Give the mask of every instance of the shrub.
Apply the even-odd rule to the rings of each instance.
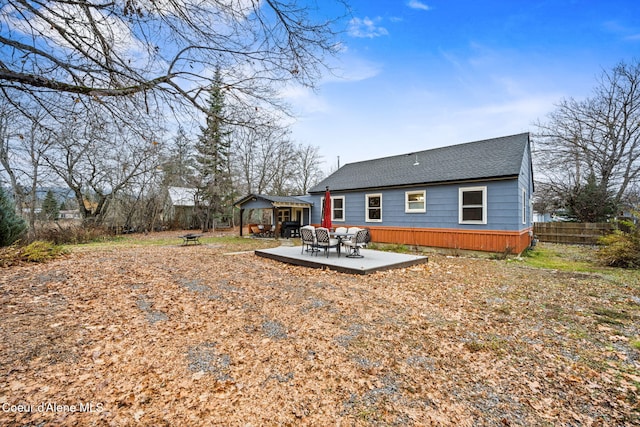
[[[30,244],[25,246],[14,245],[0,249],[0,267],[6,267],[20,264],[26,262],[33,262],[37,263],[41,262],[45,262],[67,253],[62,247],[46,241],[35,241]]]
[[[31,262],[44,262],[57,257],[65,253],[62,247],[46,241],[35,241],[21,249],[21,257],[24,261]]]
[[[10,245],[20,238],[27,228],[23,219],[16,214],[14,205],[5,194],[3,189],[0,186],[0,247]]]
[[[598,259],[608,266],[628,268],[640,268],[640,231],[637,226],[630,221],[621,221],[621,224],[626,231],[620,229],[616,230],[611,234],[604,236],[599,239],[599,243],[604,246],[597,252]]]
[[[79,244],[105,240],[110,237],[105,229],[100,227],[96,227],[79,225],[64,225],[56,228],[50,227],[37,230],[37,237],[38,239],[52,242],[56,244]]]

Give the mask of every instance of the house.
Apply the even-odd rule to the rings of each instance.
[[[332,226],[356,226],[369,228],[373,242],[497,252],[519,253],[531,245],[532,233],[532,197],[534,189],[529,133],[515,135],[347,164],[310,189],[309,195],[296,198],[311,205],[309,223],[319,225],[321,221],[325,189],[330,188]]]
[[[73,220],[77,219],[81,219],[81,217],[80,213],[78,209],[75,209],[71,210],[60,210],[59,213],[59,219],[64,220],[73,219]]]
[[[168,187],[168,194],[167,205],[164,209],[164,221],[170,223],[173,228],[191,229],[198,228],[200,224],[196,216],[196,203],[198,196],[197,189],[184,187]]]

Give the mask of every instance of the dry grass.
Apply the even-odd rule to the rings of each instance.
[[[241,249],[238,243],[179,247],[175,245],[107,245],[86,247],[54,262],[0,269],[0,372],[1,425],[339,425],[445,425],[468,426],[592,425],[629,426],[640,423],[640,285],[622,275],[538,269],[518,262],[432,255],[428,264],[361,277],[291,266],[246,254],[227,255]],[[38,412],[40,403],[66,405],[59,411]],[[19,404],[32,405],[33,412],[18,412]],[[93,408],[93,412],[70,412],[79,409]]]

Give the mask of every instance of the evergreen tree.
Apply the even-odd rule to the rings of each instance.
[[[224,95],[222,91],[222,81],[219,68],[215,73],[214,83],[209,90],[209,108],[206,118],[206,126],[201,127],[201,135],[195,146],[197,169],[199,175],[198,182],[199,203],[198,210],[201,218],[202,230],[207,231],[212,220],[218,219],[227,216],[232,196],[232,184],[230,170],[231,133],[228,129],[224,115]]]
[[[48,220],[54,220],[58,219],[59,213],[59,206],[54,194],[51,190],[48,190],[42,204],[42,215],[43,219]]]
[[[2,188],[0,186],[0,247],[10,245],[18,239],[25,231],[27,227],[25,221],[16,214],[15,207]]]
[[[586,184],[580,186],[576,185],[573,190],[567,197],[566,203],[569,216],[581,222],[603,222],[610,218],[616,211],[616,205],[614,201],[614,196],[602,184],[598,182],[595,174],[591,173],[586,180]]]

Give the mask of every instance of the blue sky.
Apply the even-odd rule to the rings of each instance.
[[[337,76],[326,76],[316,92],[296,89],[287,95],[297,114],[292,136],[295,141],[320,147],[327,171],[334,169],[339,155],[341,164],[535,130],[534,123],[554,110],[554,105],[564,98],[572,97],[578,99],[590,96],[602,70],[609,70],[620,61],[640,60],[640,0],[515,0],[505,1],[455,0],[351,0],[352,15],[343,39],[345,48],[335,62]]]

